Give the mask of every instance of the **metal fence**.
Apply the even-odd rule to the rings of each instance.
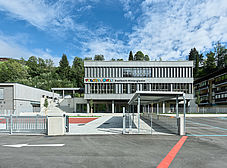
[[[187,113],[191,114],[193,113],[197,114],[195,113],[202,114],[227,114],[227,107],[217,107],[213,106],[215,107],[188,107]]]
[[[11,133],[9,134],[16,133],[34,133],[43,134],[47,132],[47,117],[45,116],[38,116],[40,115],[34,116],[18,116],[11,115],[7,116],[0,116],[0,132],[5,133]]]

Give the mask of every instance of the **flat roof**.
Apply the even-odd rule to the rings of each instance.
[[[57,91],[62,90],[67,90],[74,91],[72,90],[76,91],[80,90],[84,90],[84,88],[51,88],[52,92],[53,91],[59,90]]]
[[[153,67],[151,66],[158,67],[193,67],[193,61],[85,61],[84,63],[84,67],[108,67],[106,66],[113,67]]]
[[[132,105],[133,104],[137,104],[139,95],[140,97],[140,104],[148,104],[152,102],[158,102],[163,101],[170,100],[177,97],[185,95],[184,94],[184,92],[179,92],[163,91],[136,91],[135,93],[129,101],[128,104]]]

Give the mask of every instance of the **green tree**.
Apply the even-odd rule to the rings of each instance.
[[[131,61],[133,61],[133,55],[132,51],[130,51],[128,60]]]
[[[18,61],[11,59],[8,61],[4,62],[0,64],[0,82],[16,82],[23,81],[25,82],[29,76],[27,71],[27,67],[24,65],[23,65]]]
[[[220,69],[224,68],[225,66],[225,58],[227,53],[226,52],[225,46],[223,44],[222,46],[220,42],[217,42],[214,48],[215,52],[215,55],[217,64],[217,68]]]
[[[68,79],[69,77],[70,69],[69,62],[66,55],[64,53],[59,63],[59,65],[58,69],[59,75],[61,79]]]
[[[92,57],[86,57],[83,59],[87,61],[88,60],[92,60]]]
[[[150,59],[148,55],[145,55],[144,58],[145,61],[150,61]]]
[[[39,75],[38,68],[38,60],[35,56],[31,56],[30,58],[29,56],[28,62],[27,60],[26,64],[29,68],[28,67],[28,72],[29,74],[32,78],[38,75]]]
[[[198,65],[202,64],[203,60],[203,56],[202,54],[198,54],[200,53],[195,49],[197,48],[193,48],[193,50],[192,48],[189,54],[188,60],[193,61],[194,63],[194,68],[193,73],[194,71],[194,77],[198,77],[199,75],[199,68],[200,66]]]
[[[73,83],[74,87],[83,87],[84,81],[84,63],[82,59],[78,57],[75,57],[73,63],[71,73],[71,79]]]
[[[121,59],[117,59],[117,61],[124,61],[122,58]]]
[[[205,67],[204,67],[206,74],[212,73],[212,72],[216,70],[215,56],[215,52],[214,54],[211,50],[210,52],[206,54],[207,59],[206,59],[205,63]]]
[[[105,59],[103,55],[95,55],[94,60],[97,61],[104,61]]]
[[[134,60],[137,61],[143,61],[144,59],[144,55],[142,51],[137,51],[137,52],[134,56]]]

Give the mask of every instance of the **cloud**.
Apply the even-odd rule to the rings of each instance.
[[[19,59],[23,57],[24,59],[28,59],[31,56],[35,56],[40,57],[44,59],[51,59],[53,60],[55,65],[58,65],[60,58],[52,55],[50,50],[48,49],[33,49],[29,50],[22,45],[19,45],[18,41],[19,42],[20,41],[21,42],[23,38],[27,36],[23,34],[15,36],[9,36],[3,35],[0,31],[0,57],[4,57],[11,58]],[[23,44],[24,43],[22,43],[19,44]]]
[[[129,36],[129,44],[131,49],[132,47],[134,51],[141,50],[146,52],[154,59],[161,56],[164,60],[181,59],[185,59],[192,47],[196,47],[199,51],[203,52],[212,48],[214,43],[218,41],[227,42],[227,36],[226,32],[227,28],[227,5],[226,0],[221,0],[217,1],[213,0],[197,1],[185,1],[181,0],[177,1],[173,0],[168,1],[158,0],[145,0],[141,5],[142,13],[143,13],[139,19],[137,25],[133,27],[133,32]]]
[[[92,58],[96,55],[100,55],[98,54],[104,55],[105,59],[106,60],[110,60],[113,58],[118,59],[127,57],[128,50],[125,46],[122,41],[110,38],[102,38],[104,39],[99,39],[90,41],[83,44],[84,47],[82,49],[82,55],[84,55],[84,57],[92,57]]]
[[[69,11],[69,6],[72,2],[68,0],[61,0],[54,3],[49,3],[43,0],[22,0],[10,1],[0,0],[0,11],[6,12],[10,17],[17,19],[26,21],[32,25],[42,30],[46,30],[49,28],[53,28],[53,29],[57,28],[66,29],[73,29],[74,27],[74,22],[71,17],[68,11]]]

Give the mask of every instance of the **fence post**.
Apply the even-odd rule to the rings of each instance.
[[[124,135],[126,131],[125,128],[125,107],[123,107],[123,133]]]
[[[37,131],[37,124],[38,120],[37,122],[38,119],[38,115],[36,115],[35,128]]]
[[[10,129],[10,134],[12,134],[13,124],[13,117],[11,113],[10,116],[10,126],[11,124]]]
[[[129,113],[129,129],[131,133],[132,131],[132,113]]]

